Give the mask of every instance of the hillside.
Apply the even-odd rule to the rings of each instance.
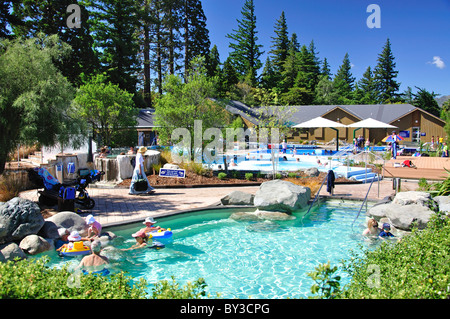
[[[442,107],[443,103],[450,99],[450,95],[445,95],[443,96],[442,96],[438,98],[436,98],[436,100],[438,103],[439,107]]]

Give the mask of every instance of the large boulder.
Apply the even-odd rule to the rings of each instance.
[[[293,183],[281,180],[274,180],[262,183],[255,195],[254,200],[254,206],[262,210],[286,212],[290,213],[296,210],[306,207],[311,195],[311,191],[310,188],[293,184]]]
[[[14,241],[18,241],[29,235],[38,233],[44,223],[44,220],[40,212],[40,208],[37,204],[30,200],[18,197],[16,197],[1,205],[0,212],[0,244],[2,244]]]
[[[22,240],[19,245],[20,249],[26,253],[31,255],[35,255],[49,250],[52,248],[52,245],[42,237],[35,235],[30,235],[22,239]]]
[[[221,203],[224,205],[253,205],[254,201],[254,195],[240,191],[234,191],[222,198],[221,199]]]
[[[392,203],[401,205],[405,205],[416,204],[429,207],[431,198],[430,193],[417,191],[410,191],[406,192],[401,192],[397,193],[392,202]]]
[[[408,231],[412,229],[414,223],[417,223],[419,229],[424,229],[426,226],[430,218],[434,213],[434,211],[427,207],[420,204],[413,204],[403,205],[397,204],[391,203],[376,205],[371,208],[367,211],[366,215],[374,218],[380,222],[382,222],[384,218],[388,218],[390,223],[395,227],[399,229]]]
[[[387,217],[388,213],[388,212],[393,211],[395,212],[396,210],[400,209],[401,205],[389,203],[384,203],[386,204],[381,204],[375,205],[368,210],[366,214],[366,215],[375,219],[379,222],[382,218]]]
[[[431,217],[435,213],[427,207],[423,206],[419,204],[412,204],[410,205],[405,205],[398,208],[392,209],[387,212],[387,216],[395,227],[404,230],[411,230],[414,223],[418,223],[417,224],[418,229],[425,229]]]
[[[439,211],[448,214],[450,211],[450,196],[437,196],[432,199],[436,202],[437,206],[438,204]]]
[[[78,231],[81,236],[87,235],[87,226],[84,218],[73,212],[61,212],[47,219],[46,218],[46,222],[53,223],[57,229],[61,228],[65,228],[69,230],[69,232]],[[49,228],[54,226],[48,225]]]
[[[19,245],[13,242],[11,242],[6,244],[0,245],[0,262],[5,262],[9,260],[15,260],[13,259],[17,257],[20,259],[26,259],[27,257],[25,253],[20,249]]]

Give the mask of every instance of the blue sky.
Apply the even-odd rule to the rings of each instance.
[[[308,44],[314,40],[320,59],[327,58],[333,75],[341,64],[346,52],[348,52],[352,66],[352,74],[358,81],[368,66],[375,67],[378,55],[382,50],[387,38],[390,38],[397,69],[399,73],[397,79],[401,84],[400,91],[402,92],[410,85],[415,92],[415,86],[443,95],[450,95],[450,0],[408,0],[268,0],[254,0],[259,44],[263,45],[262,49],[266,53],[260,58],[264,64],[271,45],[271,38],[275,35],[274,26],[282,11],[285,12],[289,34],[296,32],[301,45]],[[236,19],[241,19],[241,10],[245,0],[203,0],[202,4],[206,16],[211,43],[217,45],[222,63],[228,56],[229,51],[227,34],[238,28]],[[381,28],[369,28],[365,22],[372,12],[365,12],[370,4],[377,4],[380,8]]]

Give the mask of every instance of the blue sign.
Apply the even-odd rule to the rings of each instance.
[[[405,131],[400,131],[399,133],[399,137],[400,136],[404,138],[410,138],[410,131],[408,130],[403,130]]]
[[[183,169],[173,169],[161,168],[159,174],[159,176],[164,177],[170,177],[181,178],[185,178],[185,170]]]

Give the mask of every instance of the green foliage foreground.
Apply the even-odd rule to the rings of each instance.
[[[157,282],[154,286],[150,296],[146,290],[149,284],[143,279],[134,284],[132,277],[122,272],[106,276],[84,275],[80,272],[71,272],[65,267],[59,269],[46,266],[49,261],[47,257],[36,259],[29,259],[10,261],[0,264],[0,299],[144,299],[148,298],[153,299],[169,298],[174,299],[180,298],[187,299],[200,298],[205,295],[206,282],[201,278],[194,282],[181,286],[172,278],[172,282],[166,281]]]
[[[450,219],[437,213],[430,222],[425,230],[420,231],[414,230],[411,235],[402,238],[400,242],[396,243],[385,241],[377,249],[365,251],[362,256],[356,256],[351,260],[345,263],[344,267],[351,277],[351,282],[341,289],[339,284],[340,276],[333,276],[338,267],[331,268],[328,264],[317,267],[315,272],[309,274],[316,283],[312,288],[313,295],[317,293],[317,297],[330,299],[335,298],[364,299],[368,298],[387,299],[445,299],[450,298]]]

